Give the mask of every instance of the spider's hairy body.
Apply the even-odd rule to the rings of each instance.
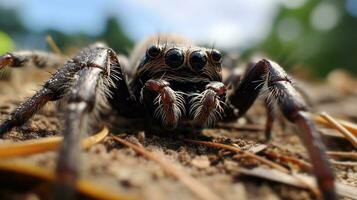
[[[20,67],[31,61],[39,67],[63,65],[35,95],[23,103],[13,112],[9,118],[0,124],[0,134],[3,134],[15,127],[23,124],[49,101],[56,101],[62,99],[67,102],[67,110],[65,114],[64,135],[64,141],[61,149],[57,166],[57,183],[56,192],[58,199],[64,199],[73,198],[73,188],[78,171],[77,162],[79,139],[90,121],[85,119],[92,113],[101,113],[103,108],[108,108],[117,120],[126,119],[130,120],[143,119],[146,131],[155,132],[159,131],[174,132],[182,127],[197,130],[213,125],[220,120],[236,120],[247,112],[260,94],[265,96],[267,112],[266,131],[266,139],[270,138],[272,125],[274,118],[274,106],[278,107],[287,120],[297,125],[302,130],[299,134],[309,153],[315,175],[321,192],[324,199],[336,199],[334,184],[334,176],[329,166],[322,141],[313,123],[307,114],[308,110],[302,97],[292,84],[291,78],[287,74],[277,63],[265,59],[249,64],[243,74],[231,74],[227,79],[223,79],[221,66],[222,56],[218,50],[195,46],[185,39],[174,35],[166,35],[159,39],[152,37],[137,45],[129,59],[116,53],[105,45],[99,44],[92,45],[79,52],[76,56],[64,63],[59,63],[56,55],[28,51],[20,52],[11,52],[0,57],[0,69],[5,66]],[[98,119],[105,121],[103,115],[97,114]]]
[[[147,47],[138,49],[146,49],[154,44],[159,51],[155,57],[150,57],[147,52],[133,51],[142,56],[133,55],[136,60],[130,61],[135,64],[130,70],[134,70],[134,76],[129,78],[129,88],[136,99],[139,99],[143,106],[150,110],[154,119],[160,120],[162,124],[170,129],[175,128],[182,120],[186,123],[200,116],[201,123],[208,126],[214,123],[221,114],[222,109],[218,110],[224,103],[225,93],[221,95],[220,99],[212,98],[209,102],[207,98],[203,98],[204,94],[207,95],[206,86],[211,82],[222,82],[221,67],[221,63],[216,61],[212,61],[211,56],[212,49],[192,46],[189,42],[176,36],[170,36],[161,41],[155,41],[151,38],[139,45]],[[182,53],[182,63],[174,67],[168,65],[165,60],[165,56],[171,51],[176,51]],[[149,80],[157,80],[159,86],[163,81],[170,89],[163,90],[151,96],[150,91],[145,90]],[[201,69],[195,69],[190,64],[189,59],[193,52],[204,56],[207,61]],[[214,103],[211,109],[204,107],[202,99],[208,103]],[[206,121],[203,115],[203,111],[209,115]],[[154,87],[155,82],[151,82],[150,87]],[[216,94],[209,93],[212,97]]]

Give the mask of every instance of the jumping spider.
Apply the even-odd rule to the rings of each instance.
[[[278,106],[287,120],[295,124],[301,129],[300,136],[309,154],[320,190],[324,199],[336,199],[334,184],[334,176],[329,166],[323,144],[312,121],[307,114],[307,110],[304,100],[291,83],[291,79],[277,63],[264,59],[248,66],[242,75],[232,75],[226,80],[222,80],[221,69],[222,54],[217,50],[193,46],[183,39],[173,36],[168,36],[160,41],[152,37],[136,46],[129,62],[125,62],[122,55],[116,54],[113,50],[102,44],[95,44],[83,49],[74,57],[61,64],[61,59],[56,55],[49,53],[30,51],[21,51],[8,53],[0,57],[0,69],[5,66],[20,67],[30,62],[39,67],[54,65],[62,65],[43,86],[36,94],[25,101],[0,126],[1,136],[13,128],[23,124],[49,101],[56,101],[62,99],[66,101],[65,123],[63,131],[64,139],[60,152],[56,170],[57,178],[57,193],[61,198],[66,194],[60,191],[71,189],[77,176],[77,170],[76,166],[78,154],[77,146],[80,138],[88,124],[86,119],[90,113],[101,111],[105,107],[109,107],[116,116],[128,119],[145,119],[147,130],[154,131],[173,131],[183,127],[198,129],[213,125],[219,120],[236,119],[244,115],[264,89],[270,94],[266,96],[267,102],[272,100],[275,104],[266,104],[267,109],[266,136],[270,137],[271,126],[273,122],[273,105]],[[228,91],[228,85],[232,86]]]

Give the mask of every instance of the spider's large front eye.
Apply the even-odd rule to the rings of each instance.
[[[157,45],[153,45],[148,48],[146,53],[148,57],[153,58],[155,58],[160,55],[161,51],[160,47],[156,46]]]
[[[222,54],[217,50],[212,50],[211,53],[211,58],[214,63],[220,63],[222,60]]]
[[[175,48],[168,50],[165,56],[165,63],[169,66],[175,68],[179,67],[183,64],[184,60],[183,52],[180,50],[176,48]]]
[[[205,66],[207,62],[207,58],[203,51],[195,51],[190,54],[190,56],[189,61],[190,65],[194,70],[199,71]]]

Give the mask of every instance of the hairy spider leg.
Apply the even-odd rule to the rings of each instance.
[[[11,113],[9,118],[0,125],[0,136],[13,128],[22,125],[27,121],[40,109],[49,101],[55,101],[61,99],[67,102],[67,112],[65,112],[64,137],[63,143],[60,150],[56,171],[55,199],[74,199],[74,184],[78,174],[78,164],[79,144],[80,138],[88,124],[89,114],[98,110],[107,105],[107,99],[119,104],[122,99],[129,99],[130,97],[124,74],[122,73],[118,57],[114,51],[100,44],[101,45],[92,45],[88,48],[85,48],[81,51],[72,59],[68,61],[59,69],[58,69],[36,94],[28,99],[15,110]],[[14,64],[8,61],[7,65]],[[0,58],[8,57],[8,54]],[[117,95],[111,95],[114,91]],[[17,66],[22,66],[22,63]]]
[[[293,87],[291,79],[283,69],[277,64],[271,61],[263,59],[255,64],[254,67],[248,68],[241,80],[240,83],[234,90],[228,98],[230,103],[239,110],[236,117],[242,116],[250,108],[261,92],[263,87],[266,87],[267,93],[265,97],[266,103],[268,105],[268,118],[266,127],[270,129],[274,118],[272,114],[273,110],[273,105],[277,105],[280,109],[285,117],[291,122],[294,123],[302,130],[299,135],[307,150],[311,161],[313,165],[313,172],[317,180],[317,181],[324,200],[332,199],[330,200],[337,199],[334,184],[334,175],[330,167],[322,140],[314,124],[307,115],[307,108],[304,100],[299,92]]]
[[[158,118],[167,129],[171,130],[176,128],[180,119],[185,111],[185,105],[184,99],[181,94],[175,91],[170,88],[170,84],[166,81],[162,80],[155,80],[151,79],[146,82],[141,92],[141,99],[144,104],[146,109],[150,110],[154,118]],[[154,105],[151,104],[154,103]]]
[[[199,128],[208,127],[214,124],[214,123],[222,118],[222,113],[223,113],[226,100],[226,86],[221,82],[213,81],[206,85],[205,90],[201,93],[199,93],[190,100],[190,114],[194,121],[194,125]]]
[[[55,195],[55,199],[74,199],[74,193],[75,182],[78,176],[78,164],[80,162],[79,155],[80,150],[79,143],[83,133],[84,134],[89,123],[88,120],[88,114],[92,112],[97,101],[98,85],[99,80],[103,74],[103,68],[91,67],[90,65],[83,68],[77,73],[78,77],[75,81],[70,93],[68,94],[67,107],[65,114],[65,121],[63,134],[64,138],[63,142],[60,148],[59,157],[57,162],[56,173]]]
[[[55,101],[61,99],[66,93],[71,85],[72,80],[75,73],[80,70],[81,67],[72,60],[65,62],[63,67],[56,71],[49,80],[45,82],[42,88],[33,96],[29,98],[19,106],[11,113],[9,118],[3,122],[0,126],[0,135],[2,135],[10,130],[14,127],[23,125],[26,122],[40,109],[49,101]]]

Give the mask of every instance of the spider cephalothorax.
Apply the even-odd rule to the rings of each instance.
[[[135,75],[130,85],[133,89],[133,94],[140,99],[148,111],[150,116],[161,121],[165,128],[172,129],[176,127],[181,119],[187,121],[194,120],[193,124],[200,127],[210,125],[216,121],[223,113],[223,106],[226,94],[225,86],[222,82],[221,70],[221,63],[222,57],[218,50],[195,47],[182,46],[178,44],[157,44],[149,46],[145,54],[139,64]]]
[[[130,61],[126,62],[124,56],[118,55],[111,49],[105,46],[96,44],[82,50],[74,57],[63,64],[58,56],[48,53],[41,53],[33,51],[10,52],[0,58],[0,69],[5,66],[20,67],[31,61],[40,67],[63,65],[43,86],[36,94],[18,107],[0,126],[0,135],[15,127],[22,125],[34,114],[49,101],[56,101],[62,98],[68,103],[65,115],[64,133],[64,140],[60,153],[57,168],[57,194],[60,199],[66,199],[70,193],[68,188],[73,188],[77,174],[78,151],[76,147],[79,143],[79,138],[87,125],[86,116],[99,110],[98,101],[106,103],[118,120],[125,119],[131,120],[140,119],[145,123],[147,130],[154,126],[173,130],[181,124],[188,124],[192,127],[205,127],[213,124],[220,119],[237,119],[247,112],[264,88],[268,94],[266,101],[273,100],[274,104],[267,104],[266,136],[269,140],[272,124],[274,119],[273,106],[278,106],[287,120],[295,124],[301,129],[300,136],[308,151],[313,165],[313,170],[324,199],[336,199],[334,187],[334,177],[328,163],[324,148],[319,135],[313,123],[306,113],[307,108],[303,99],[291,83],[291,79],[279,65],[269,60],[263,59],[248,66],[243,74],[236,75],[232,74],[227,80],[222,80],[221,69],[222,55],[216,50],[193,46],[184,40],[168,36],[163,43],[150,39],[138,45],[133,52]],[[231,85],[231,90],[227,91],[226,85]]]

